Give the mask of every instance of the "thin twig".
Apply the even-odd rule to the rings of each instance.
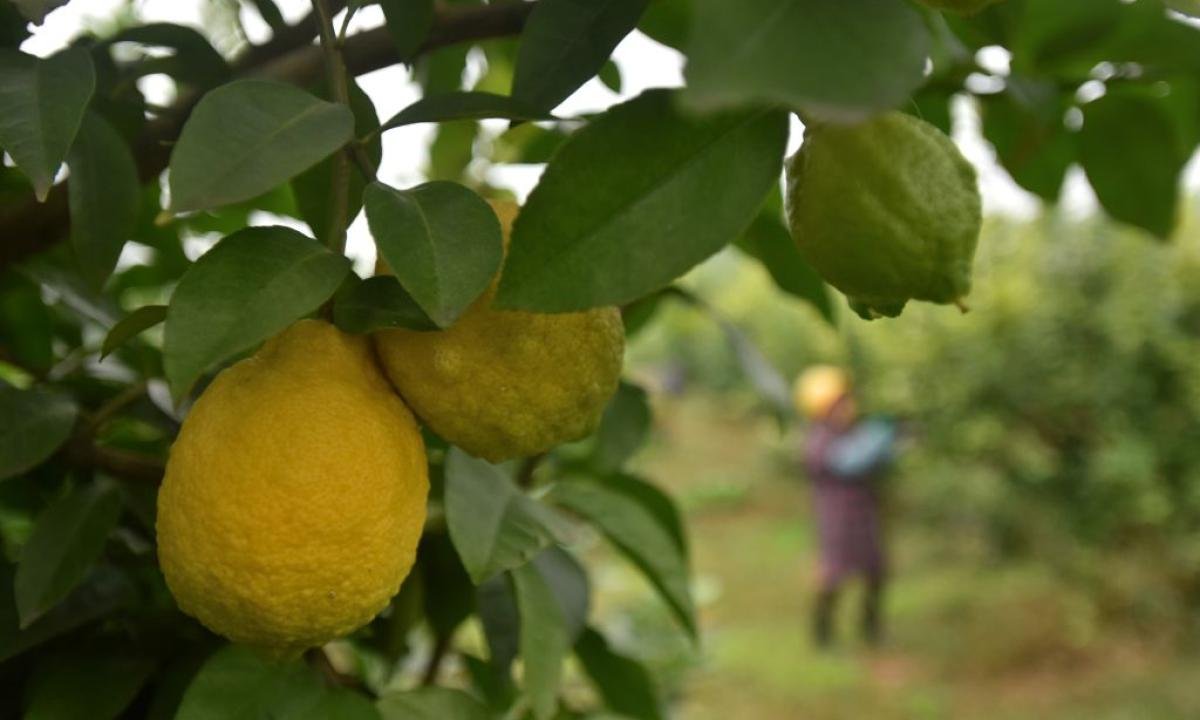
[[[319,671],[331,686],[345,688],[357,691],[374,698],[374,693],[357,677],[340,672],[332,663],[322,647],[309,648],[305,653],[305,658],[311,667]]]
[[[104,425],[116,414],[144,396],[147,390],[147,383],[143,381],[130,386],[126,388],[103,404],[88,420],[85,431],[89,438],[93,438],[102,430]]]
[[[525,458],[518,471],[516,479],[517,485],[523,488],[529,488],[532,484],[535,472],[542,460],[546,457],[546,453],[536,455]]]

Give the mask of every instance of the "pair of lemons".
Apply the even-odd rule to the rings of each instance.
[[[452,327],[435,333],[388,329],[370,337],[350,335],[321,320],[301,320],[264,344],[256,354],[219,373],[188,414],[172,449],[158,500],[157,530],[160,565],[180,608],[217,633],[275,655],[288,656],[348,633],[370,621],[389,602],[412,567],[425,520],[428,486],[426,453],[415,415],[440,436],[469,452],[492,461],[536,454],[591,432],[618,382],[624,345],[623,325],[617,308],[549,315],[492,309],[495,281]],[[517,210],[514,204],[495,204],[507,241]]]

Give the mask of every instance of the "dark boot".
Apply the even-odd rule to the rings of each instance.
[[[836,604],[837,590],[832,588],[822,590],[818,593],[814,609],[812,630],[814,644],[821,649],[825,649],[831,646],[833,639],[833,617]]]

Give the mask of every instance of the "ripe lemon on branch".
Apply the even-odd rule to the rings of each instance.
[[[366,338],[347,335],[325,322],[303,319],[266,343],[256,354],[222,371],[200,397],[185,420],[171,452],[158,500],[157,532],[160,563],[168,585],[180,608],[217,633],[276,655],[291,655],[348,633],[370,621],[390,600],[411,568],[425,519],[428,484],[425,448],[414,419],[379,371]]]
[[[790,230],[802,254],[826,281],[847,295],[853,309],[865,318],[899,315],[909,299],[960,304],[970,290],[972,262],[981,227],[981,202],[974,169],[945,134],[923,120],[893,111],[858,125],[810,124],[802,146],[787,162],[787,211]]]
[[[594,429],[610,396],[615,392],[620,376],[624,346],[624,330],[619,310],[615,306],[556,315],[494,309],[491,305],[499,276],[450,328],[432,333],[389,328],[374,335],[380,360],[389,379],[418,417],[440,436],[472,454],[493,462],[541,453],[559,444],[584,437]],[[511,203],[492,203],[503,226],[506,249],[518,207]]]

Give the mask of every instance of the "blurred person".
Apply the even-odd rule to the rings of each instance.
[[[813,488],[813,503],[818,533],[819,557],[818,590],[812,618],[813,641],[820,647],[828,647],[833,639],[833,620],[838,596],[848,580],[860,575],[865,582],[860,628],[865,642],[877,646],[882,636],[881,606],[886,578],[886,567],[879,484],[893,457],[896,437],[895,424],[883,418],[860,418],[849,373],[839,367],[814,365],[797,378],[794,391],[797,408],[811,423],[805,436],[804,465]]]

